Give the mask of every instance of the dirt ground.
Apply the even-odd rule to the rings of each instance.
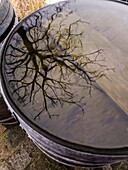
[[[33,142],[29,139],[27,135],[19,126],[20,125],[15,125],[8,127],[6,127],[2,125],[0,125],[0,170],[128,170],[128,161],[121,162],[114,165],[109,165],[105,167],[101,168],[94,168],[96,169],[90,168],[83,168],[85,169],[79,168],[74,168],[63,165],[56,162],[49,158],[38,149]]]
[[[0,170],[73,170],[73,168],[67,167],[56,162],[52,160],[42,153],[28,137],[26,133],[17,125],[10,127],[8,127],[8,128],[1,125],[0,126]]]

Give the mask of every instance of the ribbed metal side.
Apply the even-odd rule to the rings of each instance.
[[[19,122],[20,122],[20,126],[25,130],[29,137],[36,145],[40,150],[50,157],[56,161],[69,166],[76,167],[100,167],[104,166],[108,164],[115,163],[125,160],[128,158],[128,156],[124,154],[125,155],[103,154],[94,154],[93,151],[91,152],[82,151],[75,149],[69,147],[55,142],[42,135],[36,131],[36,130],[31,127],[25,122],[16,114],[16,116]]]

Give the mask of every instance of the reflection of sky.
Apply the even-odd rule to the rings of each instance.
[[[110,96],[128,113],[128,106],[126,102],[128,97],[128,91],[126,86],[125,85],[127,84],[128,78],[123,75],[128,75],[128,60],[127,56],[128,50],[127,46],[128,38],[126,35],[128,28],[128,18],[127,5],[122,4],[120,3],[109,1],[100,1],[102,0],[94,1],[92,0],[88,1],[83,1],[86,2],[85,9],[83,5],[81,8],[84,8],[82,15],[80,11],[78,11],[78,12],[80,16],[84,16],[84,19],[87,20],[94,30],[98,33],[105,39],[113,46],[111,51],[109,53],[107,49],[107,52],[106,59],[109,60],[110,65],[111,63],[115,65],[115,73],[110,74],[112,82],[106,81],[107,80],[100,82],[103,86],[103,88],[109,95]],[[79,6],[79,2],[77,0],[77,6]],[[116,87],[115,84],[119,84]]]

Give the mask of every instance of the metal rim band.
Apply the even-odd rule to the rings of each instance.
[[[10,24],[5,31],[0,37],[0,43],[3,41],[11,30],[14,25],[15,21],[15,14],[13,9],[13,16],[11,21]]]

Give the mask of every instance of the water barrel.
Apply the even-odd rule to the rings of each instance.
[[[3,40],[5,39],[15,24],[16,22],[17,24],[17,16],[16,18],[15,13],[9,1],[10,0],[0,0],[0,31],[1,29],[0,34],[0,48],[1,48]]]
[[[28,16],[19,23],[11,33],[5,43],[2,51],[0,68],[1,70],[1,89],[4,99],[12,113],[19,121],[22,128],[26,131],[28,135],[39,148],[50,157],[66,165],[84,167],[98,167],[128,159],[128,106],[127,102],[128,96],[128,90],[127,86],[128,82],[128,50],[127,46],[128,42],[127,32],[128,28],[128,4],[120,1],[106,0],[70,0],[56,3],[42,8]]]
[[[9,1],[10,0],[0,0],[0,50],[1,52],[2,45],[4,41],[8,35],[11,30],[18,21],[14,11]],[[4,124],[5,125],[9,125],[16,124],[16,122],[14,118],[10,112],[7,108],[7,107],[4,101],[2,96],[0,94],[0,123]]]

